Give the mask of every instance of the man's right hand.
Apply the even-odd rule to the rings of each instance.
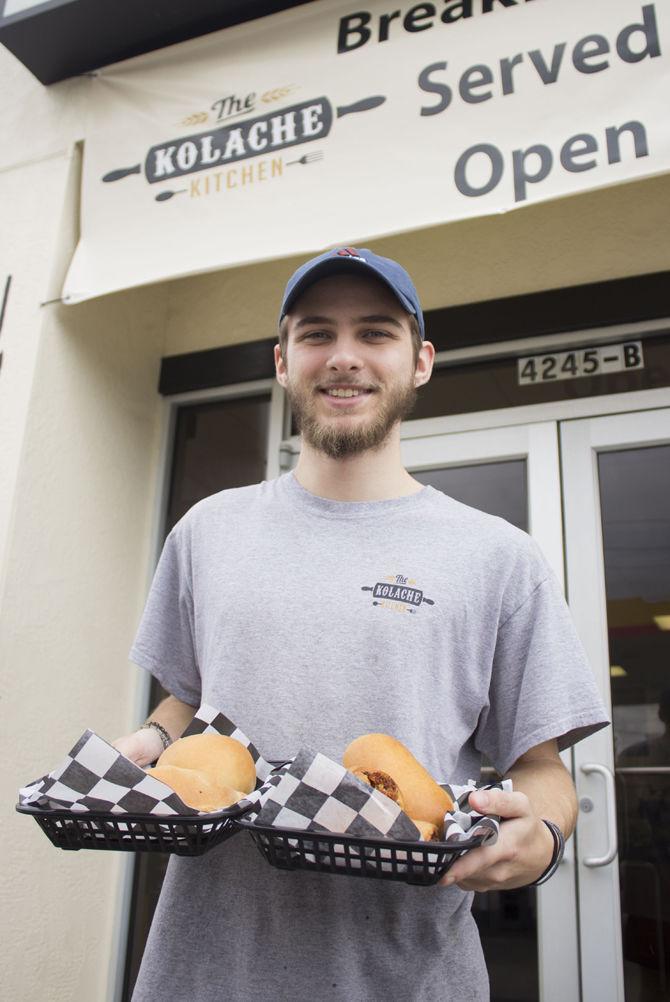
[[[145,767],[158,759],[163,750],[163,742],[156,728],[141,728],[133,733],[117,739],[111,744],[140,767]],[[182,735],[193,718],[196,708],[178,699],[172,695],[168,695],[154,709],[149,718],[162,726],[173,740]]]
[[[143,728],[133,733],[119,738],[112,743],[115,748],[128,758],[139,766],[144,768],[156,760],[162,754],[163,746],[159,733],[153,728]]]

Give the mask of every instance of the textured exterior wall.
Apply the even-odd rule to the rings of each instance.
[[[162,407],[156,392],[166,304],[160,289],[151,288],[72,308],[51,305],[40,333],[15,485],[12,523],[5,554],[5,582],[0,613],[0,662],[3,666],[4,744],[10,768],[4,770],[2,785],[5,843],[3,874],[4,957],[9,966],[2,976],[8,998],[43,998],[45,984],[52,1000],[106,999],[119,946],[115,943],[122,870],[128,863],[118,853],[65,853],[52,848],[33,822],[12,812],[17,787],[56,765],[87,726],[112,739],[137,724],[139,671],[127,662],[127,654],[142,607],[151,558]]]
[[[0,900],[3,945],[0,978],[7,998],[65,1000],[110,998],[118,948],[120,880],[128,861],[116,854],[59,852],[51,846],[33,822],[13,812],[17,788],[56,765],[87,725],[111,738],[129,729],[137,720],[138,671],[127,662],[127,653],[143,602],[150,565],[162,407],[156,391],[167,305],[163,289],[157,286],[68,309],[57,304],[41,305],[57,297],[76,241],[79,192],[77,94],[86,81],[74,81],[46,90],[0,47],[0,89],[5,141],[0,158],[0,197],[3,239],[0,245],[0,284],[12,276],[0,345],[3,354],[0,387],[0,657],[3,712],[1,806],[4,839]]]

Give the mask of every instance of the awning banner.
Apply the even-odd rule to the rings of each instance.
[[[63,299],[71,304],[132,286],[279,257],[316,252],[337,244],[360,245],[382,236],[500,212],[670,170],[669,66],[670,0],[626,0],[446,0],[395,7],[384,0],[364,0],[360,5],[331,0],[321,0],[101,69],[90,79],[89,124],[84,143],[80,240],[64,284]]]

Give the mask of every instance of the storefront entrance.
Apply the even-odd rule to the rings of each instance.
[[[475,911],[487,954],[494,1000],[578,1000],[585,1002],[658,1002],[668,998],[670,839],[670,684],[667,677],[670,641],[670,408],[591,418],[543,422],[458,433],[405,438],[403,460],[415,477],[467,503],[502,517],[533,534],[566,590],[571,609],[607,706],[611,708],[613,726],[581,742],[562,758],[575,777],[580,803],[578,830],[557,876],[543,888],[477,896]]]
[[[653,1002],[669,1001],[670,909],[667,903],[670,878],[670,682],[666,679],[670,650],[670,390],[656,390],[461,416],[412,420],[402,428],[403,461],[414,476],[464,502],[506,519],[535,537],[563,586],[613,724],[562,756],[575,778],[580,804],[578,827],[556,876],[543,888],[475,895],[475,911],[490,971],[492,1002]],[[282,410],[277,387],[268,382],[243,398],[234,392],[200,402],[174,401],[177,418],[166,512],[166,530],[200,496],[289,470],[297,462],[299,439],[281,438]],[[161,876],[154,861],[140,860],[137,867],[125,999],[132,984]],[[232,438],[246,463],[221,464],[223,445]],[[249,450],[237,445],[254,442],[252,470]]]

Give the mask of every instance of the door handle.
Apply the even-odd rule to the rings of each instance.
[[[610,769],[600,763],[588,763],[581,766],[581,771],[587,775],[594,773],[600,774],[605,781],[608,846],[606,853],[602,856],[591,856],[583,859],[584,865],[592,868],[604,866],[610,863],[615,859],[617,852],[617,827],[615,805],[615,784],[614,777]]]

